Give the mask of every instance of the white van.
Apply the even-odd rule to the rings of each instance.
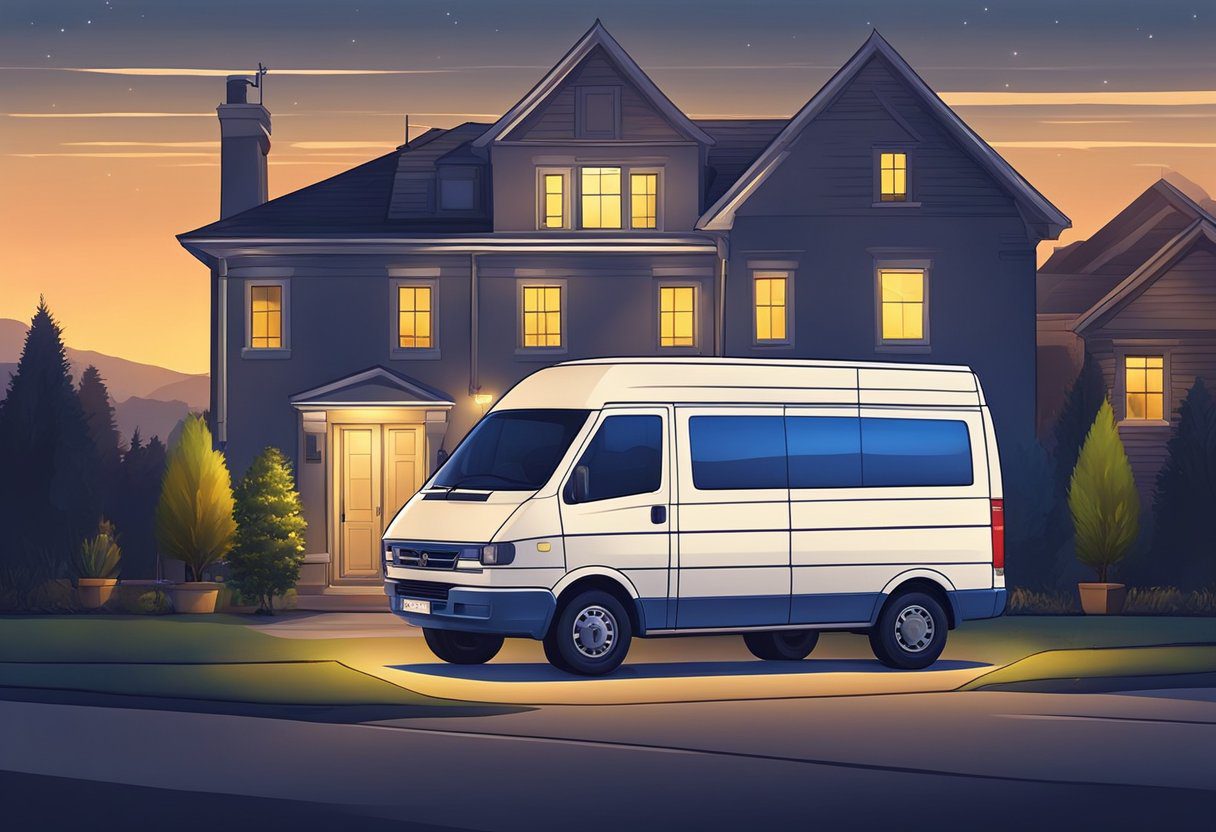
[[[509,390],[391,522],[384,538],[385,589],[393,612],[423,629],[427,643],[441,660],[470,664],[489,661],[509,636],[541,639],[551,664],[571,672],[596,676],[613,671],[625,657],[632,637],[738,633],[761,660],[797,660],[809,655],[821,630],[867,632],[877,659],[896,668],[925,668],[940,656],[949,629],[964,620],[999,616],[1005,606],[1002,486],[993,423],[976,375],[967,367],[850,362],[685,358],[619,358],[567,362],[539,370]]]

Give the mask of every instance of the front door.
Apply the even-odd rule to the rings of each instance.
[[[370,582],[380,580],[381,537],[392,516],[415,492],[421,484],[424,469],[423,430],[415,426],[360,425],[339,427],[337,433],[339,449],[337,480],[338,520],[336,580],[343,582]]]
[[[672,469],[670,457],[670,409],[661,407],[633,408],[604,408],[560,495],[567,572],[584,567],[605,567],[623,572],[638,592],[647,629],[664,629],[674,625],[674,615],[670,614],[670,501]],[[583,479],[584,493],[576,494],[571,479],[577,476]]]

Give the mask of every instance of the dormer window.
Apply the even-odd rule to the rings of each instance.
[[[455,167],[439,172],[439,208],[444,211],[460,211],[469,212],[478,210],[480,183],[478,169],[471,167]]]
[[[582,139],[605,139],[614,140],[620,138],[620,88],[615,86],[583,86],[577,88],[576,105],[576,137]]]

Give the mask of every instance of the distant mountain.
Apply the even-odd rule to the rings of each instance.
[[[167,442],[172,431],[189,412],[207,409],[209,401],[209,376],[205,374],[189,374],[86,350],[66,348],[74,381],[78,383],[83,370],[90,365],[96,366],[104,379],[115,407],[116,422],[125,443],[133,431],[138,426],[145,441],[155,434]],[[6,395],[9,376],[15,372],[28,328],[23,322],[0,318],[0,400]]]
[[[165,398],[180,399],[193,409],[205,409],[208,404],[208,376],[204,374],[188,374],[153,365],[136,362],[88,350],[77,350],[68,346],[67,352],[74,380],[78,382],[82,371],[91,364],[98,368],[114,400],[120,402],[133,396],[161,399]],[[9,375],[14,369],[22,350],[28,326],[20,321],[8,319],[0,319],[0,397],[4,395]],[[167,387],[171,388],[166,395],[158,392]]]

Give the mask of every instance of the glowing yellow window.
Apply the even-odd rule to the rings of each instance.
[[[880,198],[882,202],[907,200],[907,155],[903,153],[880,153]]]
[[[565,176],[561,174],[543,174],[544,199],[543,208],[543,228],[565,228]]]
[[[1164,361],[1163,356],[1125,356],[1126,407],[1126,418],[1130,420],[1164,420]]]
[[[622,208],[621,171],[620,167],[586,167],[581,169],[581,185],[582,227],[588,229],[620,229],[622,225]]]
[[[283,347],[282,332],[282,286],[277,285],[250,286],[250,298],[251,302],[250,319],[251,328],[250,339],[250,347],[257,349],[279,349]]]
[[[787,284],[788,276],[784,273],[773,273],[757,272],[754,279],[755,335],[757,341],[787,341]]]
[[[695,286],[665,286],[660,288],[659,322],[660,326],[660,347],[688,347],[695,346]]]
[[[560,347],[562,343],[561,318],[561,288],[557,286],[523,286],[523,347]]]
[[[631,227],[635,229],[653,229],[657,227],[657,197],[658,175],[654,173],[632,173],[631,178]]]
[[[431,348],[433,344],[433,321],[432,288],[428,286],[399,286],[398,291],[398,313],[399,317],[398,346],[403,349],[414,348]]]
[[[881,324],[883,341],[923,341],[925,337],[925,273],[921,270],[881,270],[880,275],[881,297]]]

